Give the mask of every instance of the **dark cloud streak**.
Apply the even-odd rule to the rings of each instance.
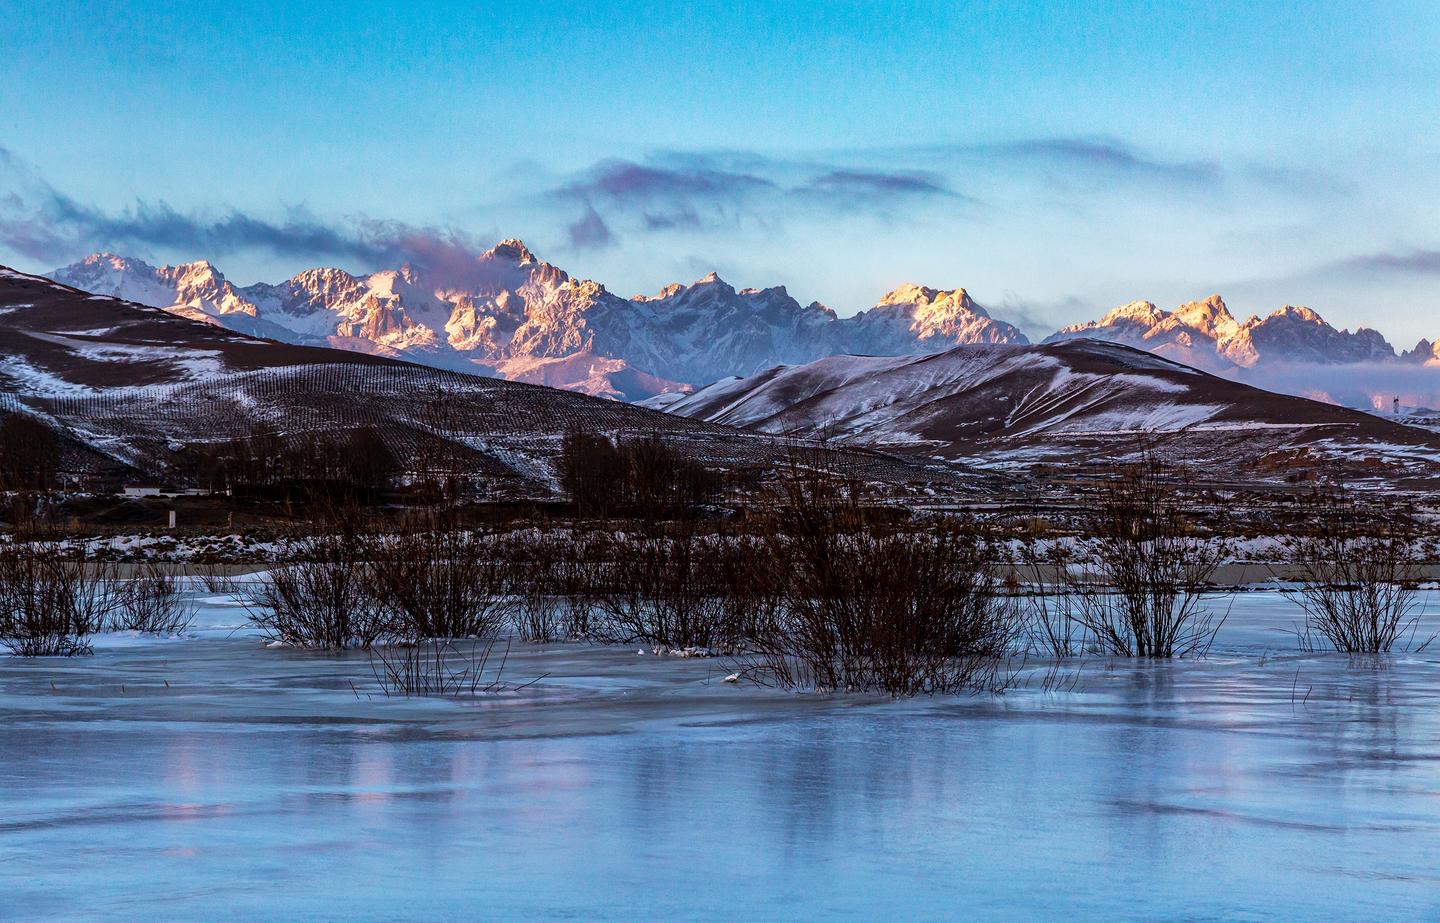
[[[232,208],[216,213],[182,212],[163,202],[140,201],[113,214],[80,202],[54,188],[6,148],[0,149],[0,245],[28,258],[58,264],[99,249],[149,252],[152,248],[193,253],[209,258],[239,251],[262,251],[281,256],[308,259],[339,257],[372,266],[409,262],[446,274],[465,274],[481,250],[477,242],[458,230],[415,226],[393,221],[355,218],[339,223],[325,222],[302,208],[291,209],[283,220],[268,220]]]
[[[1389,273],[1424,275],[1440,275],[1440,250],[1433,250],[1416,248],[1403,252],[1381,252],[1362,255],[1343,260],[1334,265],[1338,269],[1370,274]]]
[[[548,194],[554,200],[579,204],[583,212],[570,228],[571,243],[579,249],[612,245],[617,220],[644,232],[689,231],[736,226],[747,220],[770,224],[799,213],[863,210],[881,216],[897,204],[937,198],[967,199],[948,189],[938,175],[918,172],[869,170],[772,158],[753,153],[732,151],[709,155],[676,152],[661,154],[646,163],[615,159],[603,160]]]

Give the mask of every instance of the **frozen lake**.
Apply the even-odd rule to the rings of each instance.
[[[1294,652],[1295,606],[1273,591],[1239,594],[1209,660],[1159,665],[1093,660],[1047,693],[1035,676],[1004,696],[895,701],[791,694],[722,683],[725,662],[637,656],[633,649],[516,646],[505,672],[516,683],[549,675],[519,694],[462,702],[382,698],[365,654],[330,656],[266,649],[242,632],[243,612],[220,597],[207,597],[193,638],[165,641],[102,637],[92,658],[0,662],[0,918],[24,920],[642,918],[1173,919],[1434,919],[1440,915],[1440,650],[1379,660]]]

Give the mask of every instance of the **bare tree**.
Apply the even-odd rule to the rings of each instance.
[[[271,569],[268,579],[246,586],[242,596],[250,621],[272,639],[293,646],[333,649],[370,646],[393,632],[385,612],[371,593],[370,570],[356,510],[337,508],[321,518],[315,533],[299,535],[292,542],[292,559]]]
[[[40,419],[23,413],[7,413],[0,421],[0,489],[15,491],[36,492],[49,491],[54,485],[60,457],[59,441],[54,430]]]

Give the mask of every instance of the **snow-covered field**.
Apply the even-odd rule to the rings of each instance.
[[[904,701],[800,695],[723,682],[725,661],[639,656],[635,650],[567,645],[513,649],[504,674],[515,683],[545,677],[519,693],[458,701],[384,698],[362,652],[328,655],[264,648],[230,598],[197,592],[201,610],[189,638],[99,637],[93,658],[0,662],[0,918],[23,920],[649,918],[1080,919],[1435,919],[1440,899],[1440,650],[1377,660],[1297,653],[1289,630],[1299,611],[1275,590],[1239,594],[1209,659],[1156,665],[1093,659],[1047,688],[1033,665],[1005,696]],[[1440,617],[1440,593],[1429,593],[1426,620]]]

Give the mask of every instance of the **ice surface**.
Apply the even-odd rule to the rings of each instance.
[[[381,698],[364,653],[335,656],[264,648],[232,598],[195,591],[201,609],[189,639],[102,638],[93,658],[0,662],[0,919],[166,919],[819,918],[908,919],[1435,919],[1440,901],[1440,656],[1428,652],[1376,661],[1294,652],[1295,606],[1275,590],[1239,594],[1209,660],[1156,665],[1094,659],[1047,692],[1030,666],[1022,686],[1003,696],[905,701],[790,694],[727,682],[728,661],[636,656],[633,648],[515,648],[505,673],[517,681],[550,675],[520,694],[459,702]]]

